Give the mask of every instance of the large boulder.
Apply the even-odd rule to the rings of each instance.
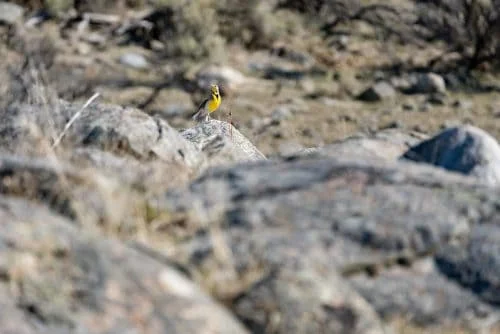
[[[500,146],[494,138],[484,131],[476,127],[468,125],[450,128],[445,130],[435,136],[412,147],[402,155],[403,159],[434,165],[451,171],[474,176],[482,181],[492,185],[500,184]]]
[[[469,289],[457,288],[455,282],[440,268],[432,266],[421,274],[414,273],[421,262],[434,262],[438,251],[450,245],[461,245],[476,225],[492,219],[500,214],[498,190],[482,186],[473,178],[426,166],[399,161],[389,163],[367,157],[363,159],[327,158],[310,156],[293,158],[283,161],[266,161],[210,170],[186,188],[171,192],[155,201],[159,210],[183,216],[180,221],[192,231],[179,244],[172,256],[190,271],[198,282],[232,307],[233,312],[255,332],[264,333],[315,332],[383,333],[386,327],[374,316],[381,313],[387,322],[406,319],[415,326],[466,329],[469,323],[498,315],[498,308],[488,306],[488,302]],[[461,304],[465,301],[478,312],[470,312]],[[395,280],[399,283],[390,287],[385,285]],[[430,301],[438,303],[432,307],[427,306]],[[418,287],[419,294],[409,293]],[[493,274],[487,277],[494,284]],[[438,290],[445,300],[438,299]]]
[[[170,164],[176,163],[185,165],[186,169],[195,169],[204,159],[192,144],[182,138],[178,132],[161,119],[152,117],[136,109],[102,104],[91,104],[82,112],[80,117],[74,122],[61,142],[61,146],[78,147],[91,147],[141,160],[156,158]],[[46,142],[51,141],[59,136],[67,122],[78,112],[81,106],[63,101],[59,101],[52,106],[32,105],[11,105],[2,115],[0,127],[1,138],[0,147],[10,152],[25,153],[39,150],[39,141],[44,138]]]
[[[248,332],[224,308],[216,303],[176,269],[141,252],[118,243],[78,230],[67,220],[40,206],[31,204],[25,200],[0,196],[0,324],[1,332],[7,334],[56,333],[219,333],[235,334]]]

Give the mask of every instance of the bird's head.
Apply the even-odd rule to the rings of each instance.
[[[219,88],[217,84],[212,84],[211,87],[211,91],[212,95],[214,95],[218,96],[219,94]]]

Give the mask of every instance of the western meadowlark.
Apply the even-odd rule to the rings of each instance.
[[[207,122],[209,119],[209,115],[218,109],[221,103],[221,98],[218,85],[212,83],[211,88],[211,96],[203,101],[198,108],[197,112],[192,116],[193,120],[198,121],[202,121],[204,118]]]

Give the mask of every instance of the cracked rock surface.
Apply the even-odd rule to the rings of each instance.
[[[183,190],[170,192],[163,201],[164,209],[185,213],[187,219],[205,219],[205,227],[184,243],[176,257],[194,272],[202,273],[204,279],[200,283],[209,285],[219,298],[230,300],[235,313],[257,333],[268,327],[279,333],[298,332],[318,332],[383,333],[385,329],[374,313],[386,320],[405,318],[416,326],[438,326],[458,328],[498,328],[499,324],[492,320],[500,315],[497,307],[499,263],[493,255],[483,259],[484,254],[497,254],[495,233],[477,235],[485,220],[495,221],[500,213],[499,190],[479,184],[473,179],[430,167],[403,162],[381,162],[377,160],[357,160],[309,157],[301,157],[283,161],[263,162],[210,170]],[[237,291],[229,291],[235,284],[243,287]],[[500,232],[497,225],[489,227]],[[334,316],[324,316],[330,311]]]

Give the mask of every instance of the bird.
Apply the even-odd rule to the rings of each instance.
[[[213,83],[211,86],[211,93],[210,97],[204,100],[199,106],[196,113],[191,118],[196,121],[203,121],[201,120],[209,121],[209,115],[214,112],[218,109],[221,103],[221,98],[218,85]]]

